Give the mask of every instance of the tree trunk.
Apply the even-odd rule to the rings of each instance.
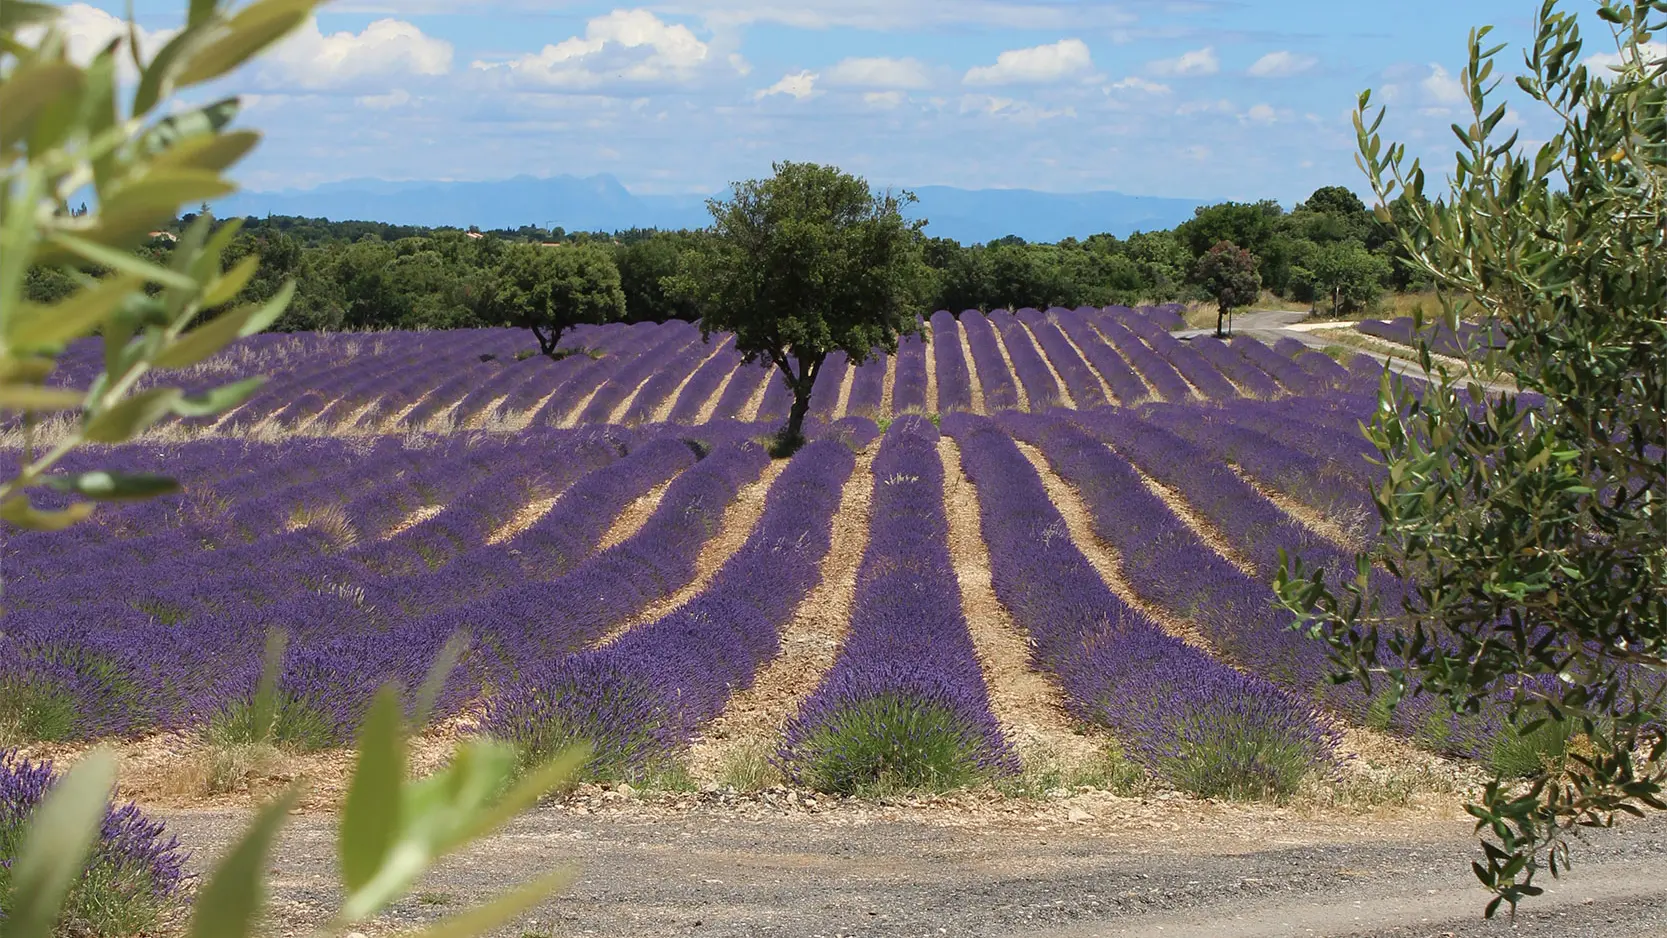
[[[810,395],[808,387],[802,390],[796,387],[794,393],[794,401],[791,407],[787,424],[783,431],[783,442],[789,447],[797,447],[802,440],[802,426],[810,404]]]
[[[538,326],[531,326],[531,330],[537,339],[542,354],[553,359],[557,358],[555,354],[563,329],[547,330]]]
[[[1228,314],[1228,310],[1226,306],[1222,306],[1218,308],[1218,319],[1216,331],[1216,335],[1219,339],[1225,337],[1224,327],[1224,323]]]

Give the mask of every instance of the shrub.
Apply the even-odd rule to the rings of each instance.
[[[70,888],[60,932],[114,937],[151,933],[176,910],[185,877],[183,871],[185,855],[174,838],[165,836],[161,823],[152,820],[131,803],[106,809],[95,846],[77,882]],[[0,900],[0,923],[14,906],[10,876],[11,858],[17,856],[29,818],[57,779],[50,762],[34,762],[11,750],[0,752],[0,859]]]

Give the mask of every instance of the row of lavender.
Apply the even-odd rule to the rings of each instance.
[[[1503,347],[1505,340],[1504,331],[1496,325],[1459,320],[1456,330],[1441,322],[1428,323],[1420,332],[1412,317],[1399,317],[1388,321],[1364,320],[1356,324],[1356,330],[1364,334],[1402,345],[1415,346],[1421,341],[1428,343],[1432,352],[1453,357],[1463,358],[1495,348]]]
[[[754,439],[766,428],[729,421],[698,426],[531,431],[512,439],[458,435],[413,448],[402,441],[291,440],[278,445],[205,440],[163,450],[135,446],[98,455],[130,469],[166,469],[189,481],[182,496],[107,510],[93,523],[51,536],[20,532],[6,541],[7,596],[0,632],[0,720],[37,739],[100,736],[233,720],[248,697],[264,636],[274,628],[295,636],[283,678],[295,719],[284,731],[305,742],[336,742],[350,733],[366,693],[386,678],[411,679],[459,626],[484,637],[472,676],[479,683],[497,673],[487,645],[500,659],[544,655],[534,637],[553,619],[567,623],[571,642],[582,642],[694,577],[693,559],[738,487],[755,478],[767,460]],[[603,551],[597,548],[627,505],[674,479],[642,530]],[[860,444],[876,432],[871,421],[814,426],[813,434]],[[554,502],[544,514],[520,519],[528,505]]]
[[[780,420],[791,404],[787,386],[762,365],[743,366],[729,335],[704,343],[693,325],[676,321],[660,324],[581,326],[570,335],[568,346],[583,350],[555,362],[543,356],[526,357],[522,332],[498,329],[447,332],[255,336],[175,378],[190,392],[263,371],[274,376],[270,384],[230,416],[187,421],[226,434],[245,434],[258,428],[344,435],[428,429],[559,427],[602,423],[695,422],[710,419]],[[927,410],[995,412],[1025,404],[1034,412],[1065,403],[1084,409],[1099,405],[1320,393],[1345,385],[1349,377],[1315,352],[1292,359],[1251,341],[1175,340],[1169,333],[1173,310],[1112,308],[1046,310],[939,312],[900,345],[895,364],[881,353],[856,369],[839,353],[826,362],[812,408],[825,421],[842,416],[882,417]],[[89,381],[100,360],[96,342],[74,346],[54,382],[77,387]]]
[[[291,441],[296,459],[271,459],[274,449],[210,440],[172,449],[170,469],[196,481],[185,499],[133,506],[70,534],[8,543],[33,563],[10,592],[0,669],[8,703],[79,733],[99,734],[237,718],[266,629],[281,626],[298,637],[285,668],[285,731],[302,740],[337,741],[351,731],[367,690],[388,677],[412,682],[450,634],[471,633],[474,648],[445,700],[451,710],[485,695],[494,731],[545,748],[573,735],[604,739],[619,771],[635,771],[684,742],[776,653],[780,627],[813,584],[850,454],[835,442],[807,449],[772,488],[763,523],[698,601],[598,649],[595,642],[693,578],[693,558],[715,532],[721,508],[763,468],[754,425],[665,432],[657,428],[530,432],[521,455],[501,440],[460,438],[415,451],[394,442]],[[1184,405],[1004,416],[999,422],[960,413],[943,421],[976,488],[998,596],[1032,639],[1037,668],[1056,676],[1078,718],[1110,727],[1133,757],[1158,774],[1198,791],[1280,790],[1327,757],[1331,738],[1318,704],[1364,720],[1371,704],[1324,684],[1324,660],[1284,629],[1265,585],[1280,546],[1342,568],[1343,553],[1285,516],[1229,468],[1230,461],[1261,486],[1336,512],[1362,512],[1372,470],[1347,428],[1371,406],[1364,395],[1239,402],[1224,408]],[[922,418],[897,421],[875,466],[875,519],[848,641],[835,670],[790,730],[782,760],[801,777],[830,777],[833,761],[936,740],[980,770],[1008,764],[965,633],[948,558],[936,429]],[[1012,437],[1027,441],[1085,496],[1100,538],[1118,547],[1139,603],[1195,623],[1218,658],[1176,641],[1099,580]],[[1179,492],[1227,543],[1227,560],[1149,492],[1140,472]],[[597,550],[613,518],[634,499],[674,478],[645,526],[616,545]],[[555,508],[522,531],[494,538],[526,503],[561,492]],[[1444,729],[1446,747],[1471,752],[1488,739],[1486,725]],[[1431,714],[1403,710],[1397,728],[1429,735]],[[415,507],[443,504],[450,508],[406,528]],[[828,748],[861,729],[873,745]],[[215,461],[240,446],[248,458],[234,468]]]

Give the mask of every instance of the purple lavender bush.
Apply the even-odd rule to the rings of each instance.
[[[1336,737],[1330,722],[1265,679],[1237,671],[1162,631],[1157,623],[1113,593],[1072,540],[1068,528],[1031,465],[1012,439],[989,419],[958,414],[944,419],[945,429],[960,443],[963,469],[976,487],[996,595],[1032,640],[1034,666],[1057,677],[1073,717],[1110,728],[1133,761],[1172,785],[1206,797],[1283,798],[1312,772],[1331,770]]]
[[[110,938],[154,934],[181,902],[185,855],[175,838],[166,836],[162,824],[147,817],[134,804],[108,805],[92,854],[68,898],[59,931],[73,935],[89,935]],[[56,781],[51,762],[29,760],[13,750],[0,750],[0,933],[12,906],[11,863],[18,853],[29,818]]]
[[[1017,768],[1015,760],[990,709],[981,669],[961,610],[959,589],[948,547],[948,529],[937,428],[925,417],[906,414],[890,426],[875,460],[870,539],[860,564],[848,636],[830,672],[788,725],[778,758],[788,777],[821,790],[844,793],[897,787],[947,789]]]
[[[489,700],[483,725],[490,735],[516,744],[524,761],[536,761],[580,738],[593,744],[593,755],[586,771],[593,776],[638,778],[649,774],[721,711],[732,694],[751,685],[758,670],[781,651],[780,631],[821,576],[820,564],[830,546],[832,521],[856,459],[848,447],[833,439],[812,442],[795,454],[770,489],[758,526],[697,597],[656,621],[635,627],[611,644],[562,657]]]

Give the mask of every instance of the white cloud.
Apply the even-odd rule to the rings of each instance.
[[[999,96],[976,94],[962,95],[959,107],[960,114],[983,114],[1013,120],[1033,122],[1060,117],[1077,117],[1075,107],[1047,108],[1034,102]]]
[[[1596,77],[1612,78],[1611,70],[1623,64],[1624,60],[1621,51],[1596,54],[1587,58],[1584,63]],[[1655,62],[1667,57],[1667,43],[1652,41],[1642,47],[1644,62]]]
[[[1218,99],[1213,101],[1197,100],[1184,102],[1177,107],[1175,113],[1182,116],[1203,113],[1232,113],[1234,108],[1231,102],[1225,99]]]
[[[752,70],[751,64],[739,53],[731,53],[727,56],[727,60],[730,65],[739,76],[744,77],[750,74]]]
[[[899,59],[878,57],[866,58],[845,58],[825,72],[827,84],[849,87],[892,89],[916,89],[925,87],[931,83],[926,67],[917,60],[910,58]]]
[[[1084,41],[1072,38],[1051,44],[1002,52],[994,65],[974,67],[965,74],[964,83],[970,85],[996,85],[1020,83],[1046,83],[1089,74],[1093,66],[1090,52]]]
[[[682,15],[697,16],[713,28],[769,23],[803,29],[849,28],[879,31],[958,29],[969,26],[1016,30],[1053,31],[1108,30],[1126,27],[1138,21],[1135,15],[1111,3],[1092,4],[1066,0],[856,0],[797,0],[788,4],[772,0],[663,0],[656,8]],[[397,0],[401,4],[420,4],[439,12],[455,12],[456,0]],[[543,10],[549,0],[519,0],[530,8]]]
[[[475,61],[471,67],[485,72],[505,70],[516,79],[537,86],[575,91],[590,90],[614,81],[631,83],[684,82],[694,79],[702,68],[711,63],[710,48],[683,25],[665,23],[650,11],[640,10],[619,10],[588,20],[584,37],[575,36],[506,62]],[[733,55],[726,60],[731,68],[744,75],[750,68],[743,59]]]
[[[1457,104],[1466,100],[1466,94],[1463,86],[1459,79],[1453,76],[1441,65],[1431,63],[1430,74],[1419,83],[1429,99],[1442,104]]]
[[[66,37],[69,58],[83,67],[112,40],[129,32],[126,19],[77,1],[61,8],[55,24]],[[178,30],[149,30],[137,27],[141,57],[147,59],[159,49]],[[124,80],[133,80],[137,77],[125,46],[117,55],[118,68]],[[26,44],[36,43],[45,30],[39,27],[28,27],[19,31],[18,39]]]
[[[864,93],[863,98],[864,103],[872,107],[883,109],[891,109],[900,106],[904,100],[904,92],[896,90],[889,91]]]
[[[1247,69],[1250,76],[1264,78],[1281,78],[1294,76],[1310,70],[1319,62],[1312,56],[1300,55],[1287,50],[1266,53]]]
[[[325,36],[320,30],[316,18],[310,18],[296,32],[278,44],[259,64],[262,74],[291,88],[320,89],[344,86],[358,80],[386,78],[397,75],[444,75],[451,70],[453,48],[449,42],[428,36],[412,23],[394,19],[383,19],[372,22],[359,33],[344,31]]]
[[[1155,95],[1170,94],[1173,88],[1164,83],[1149,81],[1136,76],[1130,76],[1108,86],[1108,90],[1133,90]]]
[[[387,110],[403,107],[411,103],[413,97],[409,92],[403,89],[394,89],[393,91],[383,94],[356,96],[355,102],[364,107],[375,110]]]
[[[785,95],[801,100],[816,94],[815,84],[820,75],[807,70],[785,75],[777,82],[769,87],[756,93],[754,97],[759,100],[772,95]]]
[[[1214,75],[1220,71],[1219,59],[1213,47],[1205,48],[1186,52],[1175,58],[1159,60],[1150,63],[1149,70],[1153,73],[1161,76],[1190,77]]]
[[[1273,107],[1265,103],[1259,103],[1248,110],[1245,115],[1248,120],[1255,123],[1268,124],[1274,123],[1279,119],[1279,115]]]

